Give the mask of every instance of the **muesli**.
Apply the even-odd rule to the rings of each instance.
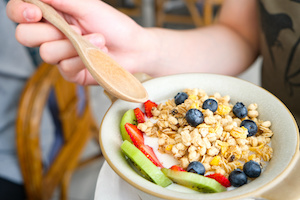
[[[223,96],[217,92],[213,94],[207,94],[204,90],[195,88],[196,89],[186,89],[178,93],[175,97],[157,105],[153,101],[150,108],[145,106],[145,112],[148,117],[143,121],[137,124],[137,128],[147,137],[158,138],[158,151],[164,154],[168,154],[175,158],[179,164],[172,169],[183,171],[192,172],[208,177],[221,180],[223,186],[228,187],[231,185],[237,187],[241,186],[247,183],[249,177],[254,178],[258,177],[268,161],[272,158],[273,150],[270,144],[273,133],[271,129],[271,122],[267,120],[266,121],[259,118],[258,105],[254,102],[246,106],[242,101],[232,104],[228,95]],[[162,166],[165,161],[161,160]]]

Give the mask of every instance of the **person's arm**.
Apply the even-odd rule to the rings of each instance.
[[[177,73],[192,72],[205,72],[232,75],[236,75],[248,68],[258,55],[258,28],[256,4],[256,0],[238,1],[240,0],[225,0],[220,15],[218,23],[214,25],[196,29],[179,31],[154,28],[148,30],[157,38],[148,41],[159,41],[148,53],[153,54],[150,58],[154,60],[149,62],[148,73],[155,76]],[[154,66],[151,69],[151,64]]]
[[[100,1],[96,0],[88,0],[84,1],[78,0],[43,0],[63,12],[65,17],[74,28],[95,44],[107,52],[130,72],[144,72],[152,76],[158,76],[186,72],[208,72],[234,75],[242,71],[253,62],[257,54],[258,44],[258,30],[255,0],[242,1],[238,0],[225,0],[220,17],[220,22],[215,25],[198,29],[181,31],[156,28],[143,28],[136,24],[133,20]],[[28,46],[41,45],[41,55],[44,60],[50,63],[57,63],[63,76],[68,80],[84,84],[96,83],[87,72],[71,45],[58,30],[46,23],[38,22],[41,17],[40,11],[35,6],[23,3],[19,0],[11,0],[7,8],[8,16],[15,21],[21,23],[17,29],[16,36],[21,43]],[[24,17],[24,10],[25,6],[30,6],[31,18],[29,23]]]

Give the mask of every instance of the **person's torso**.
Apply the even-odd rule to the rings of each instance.
[[[300,114],[300,34],[300,0],[258,0],[261,26],[261,53],[264,59],[262,70],[262,86],[271,92],[287,105],[288,108],[294,113]]]

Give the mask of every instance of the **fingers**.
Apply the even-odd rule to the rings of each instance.
[[[50,41],[59,40],[65,38],[65,36],[57,29],[50,24],[44,23],[30,23],[28,24],[21,24],[17,26],[16,31],[16,39],[22,44],[29,47],[33,47],[40,46],[42,43]]]
[[[93,85],[97,84],[97,83],[85,67],[83,63],[79,57],[75,57],[68,59],[64,60],[57,65],[60,72],[64,78],[65,79],[68,81],[77,83],[83,85]]]
[[[64,40],[59,40],[45,43],[40,46],[40,55],[43,60],[47,63],[52,64],[56,64],[60,62],[62,60],[71,58],[77,56],[77,54],[74,48],[70,42],[66,39]]]
[[[40,9],[34,5],[29,3],[26,3],[21,0],[10,0],[7,5],[6,10],[7,16],[13,21],[17,22],[17,23],[36,22],[40,21],[42,18],[42,13]]]
[[[103,8],[108,7],[106,4],[100,1],[96,0],[83,0],[85,1],[79,0],[42,0],[46,3],[54,7],[56,10],[61,11],[75,17],[82,17],[97,9],[94,5],[102,5],[105,7]],[[11,20],[16,22],[18,23],[37,22],[41,20],[42,18],[42,13],[40,9],[36,6],[30,3],[27,3],[21,0],[10,0],[7,5],[6,9],[7,15]],[[95,3],[90,3],[87,1],[93,2]]]
[[[58,64],[59,69],[61,73],[65,79],[72,82],[76,82],[79,81],[78,83],[82,84],[84,82],[84,78],[82,78],[86,75],[82,76],[81,75],[86,72],[80,72],[86,69],[85,68],[85,67],[79,56],[78,56],[63,60]]]
[[[48,63],[52,64],[56,64],[65,59],[68,59],[74,57],[78,55],[75,49],[68,39],[61,39],[63,40],[59,40],[47,42],[41,45],[40,50],[40,54],[43,60]],[[104,51],[107,51],[105,45],[105,40],[103,36],[99,34],[89,34],[91,35],[86,35],[85,38],[90,41],[90,42]]]
[[[97,84],[97,83],[87,70],[70,41],[67,39],[61,39],[63,40],[50,41],[42,44],[40,48],[40,55],[45,62],[52,64],[58,64],[59,69],[63,77],[67,80],[71,82],[75,82],[79,84],[86,85]],[[106,52],[108,51],[105,45],[105,40],[103,36],[99,34],[91,34],[89,35],[83,36],[93,44],[98,47],[103,51]]]
[[[71,44],[68,40],[62,41],[57,41],[57,43],[49,44],[47,48],[49,52],[41,52],[41,54],[47,57],[41,57],[45,60],[49,60],[51,62],[57,61],[60,72],[65,79],[71,82],[75,82],[84,85],[93,85],[97,84],[97,83],[88,71],[84,65],[81,59],[77,54],[77,53]],[[92,34],[85,37],[90,41],[90,42],[97,46],[103,51],[107,53],[108,51],[106,47],[104,46],[105,44],[104,38],[98,34]],[[54,55],[54,51],[58,52],[60,55]],[[61,62],[56,60],[61,59]],[[70,51],[66,51],[67,48]],[[63,51],[58,51],[61,49]]]

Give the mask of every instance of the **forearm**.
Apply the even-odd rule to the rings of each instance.
[[[238,1],[240,0],[226,0],[222,6],[218,23],[214,25],[206,27],[190,30],[173,30],[154,28],[146,29],[147,34],[145,34],[149,41],[147,52],[141,53],[147,56],[139,56],[147,61],[140,63],[147,63],[142,67],[146,68],[145,71],[153,76],[157,76],[177,73],[192,72],[202,72],[217,73],[231,75],[236,75],[246,69],[254,61],[258,54],[259,38],[258,34],[259,30],[256,0]]]
[[[145,72],[153,76],[158,76],[178,73],[195,72],[203,72],[224,74],[231,75],[235,75],[243,71],[253,62],[257,55],[257,50],[252,46],[243,38],[239,36],[236,32],[224,25],[219,24],[212,26],[192,30],[178,31],[154,28],[148,30],[151,37],[156,37],[157,43],[151,44],[151,50],[148,50],[147,61],[145,67]],[[160,66],[158,67],[151,67],[153,66]]]

